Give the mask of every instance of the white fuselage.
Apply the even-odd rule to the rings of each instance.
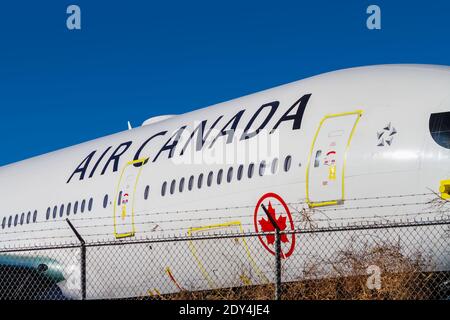
[[[291,213],[294,228],[307,228],[304,217],[306,211],[317,226],[333,222],[395,220],[401,216],[437,215],[428,202],[438,197],[441,180],[450,179],[450,149],[437,143],[430,132],[430,115],[450,112],[450,68],[442,66],[394,65],[356,68],[321,75],[188,113],[148,123],[143,126],[0,168],[0,191],[2,202],[0,213],[0,242],[3,247],[37,245],[77,241],[65,220],[68,217],[87,242],[157,237],[202,235],[211,231],[263,231],[255,216],[255,206],[266,193],[275,193],[285,201]],[[169,265],[177,273],[177,261],[163,259],[153,270],[160,270],[162,275],[152,275],[152,287],[162,287],[167,278],[163,271]],[[261,245],[250,248],[250,255],[266,255],[269,260],[274,256]],[[120,296],[140,294],[143,289],[135,287]],[[109,289],[92,295],[99,297],[109,294],[115,285],[111,283]],[[195,129],[200,127],[204,123],[203,138],[214,124],[203,144],[201,132]],[[293,259],[302,252],[293,248],[289,256]],[[192,271],[202,275],[192,257]],[[186,244],[186,260],[192,254]],[[211,285],[211,279],[205,279],[204,288]],[[101,272],[100,267],[91,267],[92,272]],[[283,214],[282,205],[274,208]],[[203,178],[200,188],[198,180],[202,174]],[[253,163],[253,175],[248,174]]]

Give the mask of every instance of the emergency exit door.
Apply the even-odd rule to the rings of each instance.
[[[140,175],[143,167],[147,161],[147,159],[139,159],[141,160],[129,161],[122,170],[116,192],[114,204],[114,234],[116,238],[120,238],[131,237],[135,235],[134,215],[136,190]],[[135,166],[135,164],[140,164],[140,166]]]
[[[323,118],[319,125],[311,146],[306,176],[306,196],[309,207],[314,207],[339,204],[344,201],[345,181],[345,166],[347,153],[351,142],[352,137],[358,122],[362,114],[362,111],[356,111],[345,113],[328,115]]]

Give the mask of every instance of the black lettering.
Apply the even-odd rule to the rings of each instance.
[[[112,147],[113,146],[111,146],[107,148],[100,157],[95,164],[89,176],[89,178],[92,178],[98,166],[106,154]]]
[[[160,150],[154,159],[153,162],[155,162],[161,153],[167,150],[170,150],[168,158],[172,158],[175,151],[175,149],[178,143],[182,133],[185,130],[186,126],[183,126],[174,133],[171,137]]]
[[[197,133],[197,137],[195,147],[196,147],[196,151],[200,151],[203,147],[212,130],[216,125],[223,117],[224,116],[220,116],[213,124],[208,130],[206,134],[204,136],[203,134],[207,121],[207,120],[202,121],[200,125],[197,126],[194,130],[183,148],[180,153],[180,155],[183,155],[187,148],[189,144],[192,140],[195,134]]]
[[[238,124],[245,110],[241,110],[225,125],[219,133],[214,139],[211,143],[209,147],[210,149],[214,145],[218,138],[222,137],[223,136],[227,136],[226,144],[227,142],[227,144],[232,142],[233,140],[234,134]],[[227,128],[231,123],[231,126],[228,130]]]
[[[80,177],[79,180],[83,180],[86,173],[86,171],[93,157],[97,150],[91,152],[80,164],[75,170],[70,177],[66,183],[69,183],[75,174],[80,173]]]
[[[241,141],[244,140],[251,138],[255,136],[263,129],[264,129],[267,124],[271,119],[280,104],[279,101],[274,101],[269,103],[262,105],[252,117],[249,122],[245,128],[243,133],[240,139]],[[270,109],[269,113],[266,117],[263,122],[257,129],[252,132],[249,133],[248,131],[251,127],[258,116],[265,107],[270,107]]]
[[[295,102],[278,121],[273,128],[270,133],[271,134],[275,131],[282,122],[294,120],[293,126],[293,130],[297,130],[301,128],[301,124],[304,112],[308,102],[311,96],[311,94],[305,94],[305,95]],[[298,104],[298,107],[296,113],[291,115],[290,113]]]
[[[150,141],[156,137],[161,135],[164,136],[167,132],[168,131],[164,131],[156,134],[151,137],[144,142],[137,151],[135,155],[133,160],[135,161],[140,159],[142,150],[143,150]],[[140,167],[148,163],[148,157],[144,162],[140,162],[132,164],[136,167]]]
[[[114,162],[113,167],[113,172],[116,172],[118,169],[119,161],[121,156],[128,150],[132,143],[132,141],[128,141],[119,145],[110,157],[106,163],[100,175],[104,175],[111,162]]]

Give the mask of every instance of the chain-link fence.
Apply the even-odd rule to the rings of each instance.
[[[125,240],[110,242],[0,250],[0,298],[5,299],[231,299],[445,299],[450,298],[450,219],[410,221],[385,224],[351,225],[279,232],[214,234],[214,228],[192,228],[187,236],[165,239]]]

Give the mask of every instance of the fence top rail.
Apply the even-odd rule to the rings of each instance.
[[[279,232],[283,234],[308,234],[327,233],[366,230],[404,228],[413,227],[421,227],[443,225],[450,225],[450,218],[433,218],[435,219],[403,220],[393,222],[391,221],[384,223],[368,221],[348,224],[338,224],[308,229],[297,229]],[[194,241],[203,240],[235,238],[246,238],[270,235],[275,235],[275,231],[271,232],[225,232],[216,232],[205,235],[192,236],[184,235],[147,238],[135,238],[131,240],[126,239],[91,242],[86,242],[83,246],[88,247],[114,246],[152,243],[171,242]],[[0,254],[19,252],[49,250],[79,248],[81,244],[77,242],[69,243],[16,247],[0,248]]]

